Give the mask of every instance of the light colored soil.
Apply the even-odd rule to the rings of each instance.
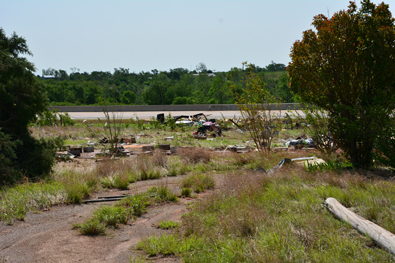
[[[44,211],[34,214],[29,212],[24,222],[18,222],[11,226],[0,224],[0,262],[128,262],[132,258],[143,254],[134,249],[136,245],[141,239],[154,235],[160,235],[167,232],[156,227],[162,220],[171,220],[181,222],[181,215],[187,212],[186,203],[194,200],[180,199],[179,203],[169,203],[161,205],[150,206],[147,213],[135,221],[116,229],[109,229],[106,236],[85,236],[72,229],[73,224],[80,223],[91,216],[94,209],[99,206],[109,204],[103,203],[76,205],[62,205],[51,207],[49,211]],[[180,181],[184,177],[168,177],[156,180],[142,181],[130,185],[130,190],[122,191],[105,191],[97,193],[91,198],[94,199],[98,196],[106,196],[124,194],[132,194],[145,191],[152,186],[167,185],[176,194],[180,192]],[[160,257],[150,258],[153,262],[182,262],[176,257]],[[223,180],[221,175],[214,176],[219,183]]]

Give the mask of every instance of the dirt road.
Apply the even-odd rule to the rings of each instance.
[[[138,256],[140,252],[133,249],[141,239],[154,235],[160,235],[167,231],[156,228],[157,224],[164,220],[171,220],[181,222],[181,215],[187,211],[185,204],[193,200],[181,199],[178,203],[170,203],[162,205],[150,206],[147,213],[127,225],[121,225],[120,229],[109,230],[106,236],[84,236],[72,229],[73,224],[80,223],[91,216],[95,208],[103,204],[63,205],[52,207],[49,211],[33,214],[28,214],[24,222],[19,222],[11,226],[0,223],[0,262],[125,262],[129,262],[129,258]],[[144,192],[153,186],[166,185],[175,193],[180,193],[180,181],[184,176],[167,177],[155,180],[136,182],[129,186],[131,190],[119,191],[103,191],[91,197],[125,194],[132,194],[140,192]],[[158,257],[152,262],[182,262],[176,257]],[[221,181],[222,176],[218,175],[215,179]]]

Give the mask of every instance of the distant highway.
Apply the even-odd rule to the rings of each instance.
[[[196,114],[201,113],[205,114],[210,119],[212,118],[217,119],[222,118],[222,114],[226,118],[240,117],[240,111],[237,110],[233,111],[145,111],[129,112],[125,111],[119,112],[114,112],[114,114],[120,118],[124,119],[128,119],[132,118],[136,116],[140,119],[149,119],[152,117],[156,118],[157,114],[164,113],[166,117],[169,113],[173,116],[182,115],[192,115]],[[103,112],[67,112],[73,119],[95,119],[99,118],[103,119],[105,117]],[[286,110],[281,111],[273,110],[271,114],[280,114],[281,118],[285,117]],[[298,110],[299,113],[302,114],[302,111]]]

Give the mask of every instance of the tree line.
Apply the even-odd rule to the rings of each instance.
[[[51,105],[96,105],[105,103],[129,105],[154,105],[189,104],[235,104],[235,99],[230,89],[230,75],[236,84],[242,87],[246,71],[242,68],[235,67],[226,72],[214,72],[208,69],[204,63],[200,63],[193,71],[183,68],[177,68],[166,71],[151,70],[150,72],[143,72],[136,73],[124,68],[115,68],[113,73],[106,71],[97,71],[80,73],[78,68],[71,68],[70,75],[64,70],[58,70],[51,68],[42,71],[42,76],[38,76],[43,85]],[[277,98],[278,102],[293,102],[293,96],[288,86],[288,78],[285,64],[272,62],[264,68],[254,65],[254,70],[267,84],[268,90]]]

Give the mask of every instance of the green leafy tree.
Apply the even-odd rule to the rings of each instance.
[[[146,103],[150,105],[165,105],[168,103],[167,100],[167,96],[166,98],[167,91],[170,85],[170,81],[165,74],[161,73],[160,74],[155,76],[154,80],[144,93],[143,96]]]
[[[260,152],[270,152],[271,147],[271,143],[276,133],[281,130],[281,126],[278,122],[279,115],[273,113],[267,105],[275,102],[274,97],[266,88],[266,84],[260,76],[255,71],[253,64],[247,64],[247,62],[243,62],[243,71],[246,66],[245,74],[241,79],[235,78],[237,82],[233,81],[233,76],[229,73],[228,77],[231,82],[230,88],[235,98],[236,103],[238,106],[245,126]],[[241,80],[241,90],[238,85]],[[239,72],[234,70],[233,72]]]
[[[355,167],[370,168],[373,163],[374,154],[373,150],[378,141],[380,130],[389,130],[388,125],[392,125],[391,114],[395,108],[395,35],[394,22],[388,5],[382,3],[376,6],[368,0],[362,0],[361,7],[358,11],[355,3],[350,2],[348,10],[337,12],[330,19],[321,14],[315,17],[313,23],[315,30],[308,30],[303,33],[303,40],[294,43],[291,53],[292,61],[288,67],[292,91],[298,94],[303,102],[314,104],[326,111],[329,117],[329,125],[335,139],[350,158],[352,163]]]
[[[40,113],[46,108],[47,100],[41,83],[33,73],[35,66],[24,57],[19,55],[31,55],[25,39],[18,36],[14,33],[8,38],[3,29],[0,29],[0,96],[1,100],[0,107],[1,148],[0,153],[3,159],[9,159],[14,169],[20,170],[19,177],[22,173],[29,177],[41,176],[50,172],[53,161],[53,147],[48,143],[42,140],[38,141],[31,137],[28,128],[28,124],[36,119],[36,115]],[[17,180],[17,175],[8,173],[9,169],[2,168],[0,178],[10,178],[7,181],[11,183]],[[2,165],[9,165],[10,163],[6,161],[2,161]],[[1,184],[6,183],[2,180]]]
[[[136,98],[136,96],[134,92],[130,91],[125,91],[122,96],[121,98],[121,102],[125,104],[133,104]]]

